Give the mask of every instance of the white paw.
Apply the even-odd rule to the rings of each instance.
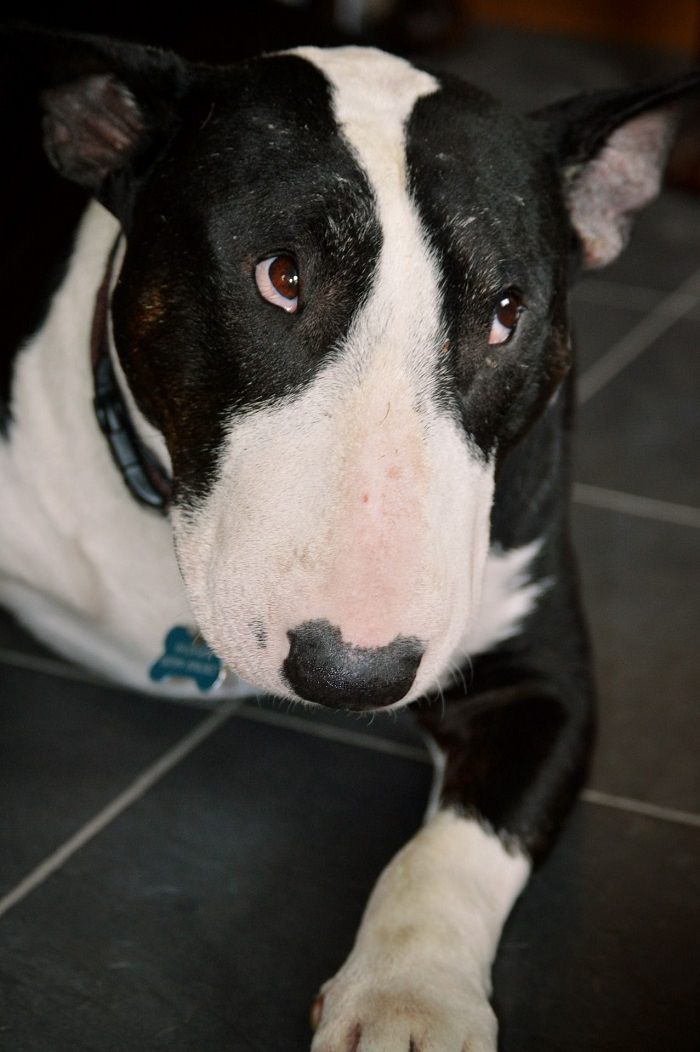
[[[354,976],[343,971],[325,985],[312,1009],[312,1024],[317,1028],[310,1052],[496,1052],[496,1020],[486,996],[475,990],[439,989],[429,982],[421,983],[419,976],[412,982],[384,984],[380,975]]]
[[[354,947],[344,966],[322,989],[311,1016],[316,1029],[311,1052],[496,1052],[496,1021],[488,999],[490,968],[503,922],[530,869],[524,857],[510,854],[495,836],[455,814],[444,812],[437,814],[387,866],[370,897]]]

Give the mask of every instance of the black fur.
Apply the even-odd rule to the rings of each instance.
[[[553,157],[545,148],[541,128],[527,117],[506,113],[494,100],[454,79],[446,77],[441,91],[418,100],[407,128],[407,154],[412,192],[444,272],[444,322],[450,342],[449,369],[444,368],[443,396],[485,456],[505,452],[523,434],[541,410],[571,364],[566,338],[566,302],[570,236]],[[516,290],[528,307],[512,339],[502,346],[484,349],[496,306],[505,292]]]
[[[533,568],[533,578],[546,588],[520,634],[464,666],[439,703],[418,706],[419,719],[446,753],[447,765],[441,799],[444,806],[455,806],[479,817],[507,837],[514,837],[537,863],[550,849],[557,831],[585,776],[594,727],[594,687],[588,638],[579,602],[576,565],[570,545],[568,516],[571,402],[574,386],[570,377],[558,398],[502,463],[492,515],[492,539],[506,550],[541,539],[542,547]]]
[[[137,197],[127,229],[129,248],[114,298],[114,327],[124,369],[143,412],[165,434],[173,459],[177,501],[190,502],[208,491],[226,418],[233,412],[276,400],[309,382],[348,328],[368,292],[381,241],[369,186],[332,121],[328,88],[323,77],[307,63],[293,56],[251,62],[230,71],[202,73],[183,102],[178,133]],[[251,275],[260,258],[287,252],[296,258],[301,272],[300,311],[292,316],[262,302]],[[155,297],[161,306],[157,313],[150,308]]]

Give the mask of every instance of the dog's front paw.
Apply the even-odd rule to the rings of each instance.
[[[347,974],[344,969],[324,986],[312,1009],[312,1024],[316,1029],[311,1052],[496,1052],[496,1020],[486,996],[475,989],[441,988],[417,975],[414,980],[385,984],[380,976]]]

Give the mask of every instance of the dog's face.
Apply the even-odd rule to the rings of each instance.
[[[573,234],[555,150],[548,138],[552,122],[510,115],[482,93],[456,82],[440,82],[395,58],[365,49],[303,50],[220,71],[200,71],[188,81],[165,145],[110,175],[103,197],[124,221],[127,248],[112,303],[112,330],[123,370],[141,412],[164,434],[176,484],[172,519],[178,561],[199,626],[217,653],[247,680],[278,695],[355,708],[402,704],[428,691],[445,670],[478,605],[489,542],[489,520],[497,465],[542,411],[569,367],[565,299]],[[148,129],[131,93],[93,76],[91,90],[120,112],[120,151],[129,155]],[[592,210],[584,202],[577,228],[580,232]]]
[[[136,204],[112,314],[121,361],[139,406],[166,437],[177,485],[173,521],[178,558],[199,624],[210,643],[241,675],[269,691],[353,704],[388,704],[426,691],[445,667],[479,599],[487,546],[496,457],[540,408],[564,370],[564,224],[556,214],[557,196],[534,193],[536,184],[557,185],[519,125],[481,95],[458,87],[439,92],[435,80],[394,59],[370,51],[359,64],[338,53],[264,58],[235,75],[212,78]],[[491,171],[504,173],[494,188]]]

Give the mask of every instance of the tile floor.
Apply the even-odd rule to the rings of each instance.
[[[304,1052],[310,1042],[306,1011],[317,987],[342,962],[376,874],[420,822],[431,777],[427,758],[409,720],[318,718],[269,705],[210,711],[128,695],[63,664],[0,615],[0,1049],[4,1052],[220,1052]],[[700,912],[696,906],[700,852],[700,675],[698,573],[700,566],[700,492],[698,485],[700,306],[700,202],[667,192],[643,219],[625,259],[580,286],[573,299],[582,361],[575,527],[602,691],[600,738],[589,785],[554,854],[535,878],[508,923],[494,972],[502,1052],[696,1052],[700,1033]]]

